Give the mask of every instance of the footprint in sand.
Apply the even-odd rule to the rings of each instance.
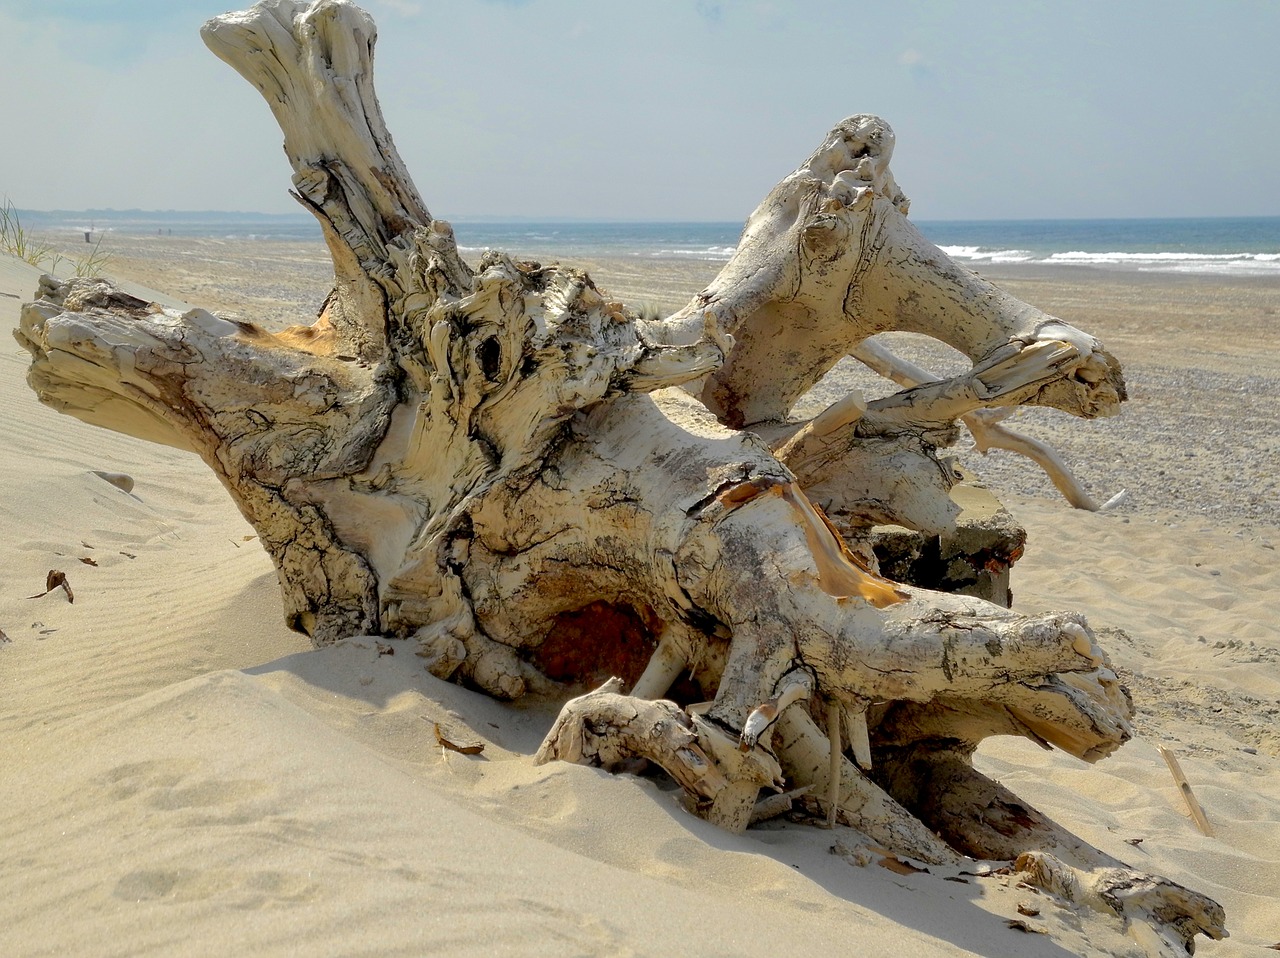
[[[168,758],[119,765],[102,777],[106,794],[111,800],[136,803],[162,817],[153,820],[178,829],[234,826],[259,823],[276,809],[261,800],[274,792],[274,787],[266,781],[250,779],[222,779],[208,775],[202,762],[188,759]],[[314,901],[322,896],[322,886],[302,876],[275,869],[240,869],[233,867],[166,867],[137,869],[122,876],[115,885],[113,896],[126,901],[190,902],[214,898],[232,908],[255,909]]]
[[[115,898],[134,902],[149,901],[188,902],[219,898],[231,907],[250,910],[282,905],[298,904],[317,900],[322,894],[322,886],[301,876],[274,870],[243,871],[235,869],[168,868],[136,870],[123,876],[112,891]]]
[[[226,779],[204,775],[200,761],[174,758],[119,765],[104,777],[108,797],[119,801],[137,799],[152,809],[167,812],[186,812],[203,813],[180,823],[186,825],[221,824],[241,824],[260,820],[267,811],[258,800],[275,792],[272,783],[258,779]]]

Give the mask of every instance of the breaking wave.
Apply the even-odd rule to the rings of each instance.
[[[988,249],[977,246],[941,246],[942,250],[957,261],[973,263],[1008,264],[1032,264],[1103,267],[1141,271],[1213,274],[1222,275],[1280,275],[1280,253],[1266,252],[1206,253],[1183,251],[1116,251],[1098,252],[1075,250],[1037,253],[1022,249]]]

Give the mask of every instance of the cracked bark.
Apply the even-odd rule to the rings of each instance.
[[[317,321],[276,334],[196,310],[181,314],[133,301],[99,280],[47,281],[24,311],[18,339],[33,354],[30,382],[43,401],[85,421],[199,453],[220,478],[277,564],[287,620],[321,645],[359,632],[414,636],[429,670],[503,698],[580,691],[608,663],[658,703],[621,695],[618,683],[570,702],[538,755],[612,766],[639,756],[665,767],[688,792],[692,808],[731,829],[746,828],[762,785],[836,795],[838,819],[907,854],[940,862],[968,852],[1036,850],[1062,831],[1037,824],[998,843],[977,824],[935,836],[905,799],[903,755],[959,754],[987,734],[1020,734],[1094,762],[1129,738],[1130,703],[1081,617],[1067,613],[1024,618],[987,602],[889,583],[849,550],[823,512],[831,509],[848,528],[886,519],[937,532],[953,522],[949,470],[935,452],[967,412],[1025,402],[1049,403],[1083,416],[1109,414],[1124,394],[1117,364],[1090,336],[1009,297],[953,265],[913,229],[888,167],[893,134],[879,118],[857,115],[837,125],[803,166],[779,184],[748,221],[737,253],[709,288],[669,319],[646,323],[577,270],[486,254],[474,268],[460,258],[449,224],[431,217],[391,143],[372,88],[373,21],[345,0],[271,0],[205,25],[208,45],[263,92],[284,133],[298,199],[319,219],[334,263],[335,287]],[[851,397],[807,424],[784,421],[794,399],[870,334],[889,327],[923,330],[969,353],[973,371],[863,405]],[[929,786],[937,820],[965,822],[969,788]]]

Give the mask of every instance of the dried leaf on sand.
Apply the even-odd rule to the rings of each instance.
[[[46,580],[46,591],[27,597],[31,599],[41,598],[60,586],[66,594],[69,603],[74,603],[74,594],[70,586],[65,573],[59,570],[50,570],[47,575]]]
[[[482,753],[484,749],[484,743],[471,743],[465,744],[454,741],[447,737],[438,723],[434,723],[434,732],[437,741],[443,748],[466,755],[474,755]]]

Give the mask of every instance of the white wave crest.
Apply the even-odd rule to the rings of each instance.
[[[1035,261],[1035,257],[1030,251],[1015,249],[991,250],[976,246],[943,246],[939,248],[950,257],[975,262],[1004,263],[1023,263]]]
[[[1071,251],[1051,254],[1044,262],[1052,264],[1116,266],[1132,268],[1142,271],[1157,271],[1216,274],[1271,274],[1280,271],[1280,254],[1255,252],[1210,254],[1181,251],[1099,252]]]
[[[726,261],[731,258],[737,248],[736,246],[710,246],[701,248],[685,248],[663,249],[653,251],[650,255],[656,258],[666,257],[699,259],[717,261]]]
[[[940,246],[942,251],[955,260],[973,263],[1008,264],[1029,264],[1108,267],[1140,271],[1194,273],[1233,275],[1273,275],[1280,272],[1280,253],[1264,252],[1220,253],[1202,253],[1183,251],[1093,252],[1077,250],[1037,255],[1031,251],[1019,249],[995,249],[966,245]]]

